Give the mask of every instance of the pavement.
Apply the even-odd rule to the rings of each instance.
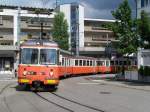
[[[4,74],[0,73],[0,81],[6,80],[10,80],[15,79],[15,75],[13,74]]]
[[[137,82],[133,81],[124,81],[126,80],[119,81],[115,79],[114,80],[115,74],[109,74],[105,75],[103,74],[101,75],[96,75],[87,77],[87,79],[88,79],[96,83],[105,84],[113,86],[117,86],[127,88],[141,90],[145,91],[149,91],[150,93],[150,83]]]

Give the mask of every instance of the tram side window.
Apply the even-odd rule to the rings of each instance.
[[[124,61],[124,65],[127,65],[127,61]]]
[[[59,58],[60,54],[59,50],[57,50],[57,64],[60,65],[61,65],[61,62],[59,62]]]
[[[95,60],[93,60],[93,66],[96,66]]]
[[[106,61],[106,66],[109,66],[109,61]]]
[[[98,67],[99,65],[99,61],[96,61],[97,65]]]
[[[90,66],[92,66],[92,61],[90,61]]]
[[[66,65],[64,63],[64,58],[62,58],[62,66]]]
[[[135,61],[135,65],[137,65],[137,61]]]
[[[123,64],[122,61],[119,61],[119,65],[122,65]]]
[[[78,60],[75,60],[75,66],[78,66]]]
[[[114,61],[111,61],[111,65],[114,65]]]
[[[86,60],[83,60],[83,66],[86,66]]]
[[[105,65],[105,62],[104,61],[100,61],[100,65],[103,66]]]
[[[65,66],[69,65],[68,64],[68,61],[66,57],[65,59]]]
[[[79,65],[82,66],[82,60],[79,60]]]
[[[89,66],[89,61],[87,61],[87,66]]]
[[[131,61],[128,61],[128,65],[131,65]]]
[[[68,64],[70,67],[70,59],[67,60],[69,61]]]
[[[118,65],[118,61],[115,61],[115,65]]]

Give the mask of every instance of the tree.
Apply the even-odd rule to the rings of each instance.
[[[68,42],[69,35],[68,32],[68,26],[67,22],[64,18],[64,13],[60,12],[56,14],[54,18],[52,32],[53,40],[57,42],[59,44],[60,48],[65,49],[63,50],[68,50],[69,45]]]
[[[112,16],[117,20],[115,21],[117,22],[106,25],[108,29],[112,30],[115,34],[116,38],[118,41],[115,46],[118,52],[122,54],[132,54],[130,53],[136,52],[138,45],[138,41],[137,34],[135,30],[135,25],[133,19],[132,21],[131,13],[131,9],[129,5],[127,0],[124,0],[115,11],[112,11]]]
[[[150,18],[149,18],[147,13],[144,11],[142,11],[141,14],[141,19],[138,19],[137,22],[137,27],[139,35],[140,35],[141,47],[148,48],[150,48]],[[147,44],[144,43],[147,42]]]

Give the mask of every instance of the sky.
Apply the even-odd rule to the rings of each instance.
[[[113,19],[112,14],[111,16],[111,11],[115,10],[122,1],[123,3],[123,0],[57,0],[60,4],[75,2],[77,2],[84,6],[85,10],[85,18],[102,19]],[[44,6],[48,8],[54,8],[56,3],[56,0],[4,0],[0,0],[0,4],[4,4],[17,5],[15,4],[19,5],[32,6],[32,5],[36,6],[40,6],[40,7]],[[128,0],[131,8],[132,10],[132,14],[134,18],[135,15],[135,5],[136,7],[135,2],[135,0]]]
[[[115,10],[118,6],[119,4],[123,2],[123,0],[61,0],[67,3],[68,2],[77,1],[85,7],[85,17],[88,18],[93,18],[108,19],[113,19],[112,14],[111,16],[111,11]],[[128,0],[129,2],[129,4],[132,10],[132,14],[134,17],[136,12],[135,7],[136,7],[135,0]]]

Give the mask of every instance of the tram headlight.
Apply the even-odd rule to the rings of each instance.
[[[25,76],[29,73],[26,71],[24,71],[23,74]]]

